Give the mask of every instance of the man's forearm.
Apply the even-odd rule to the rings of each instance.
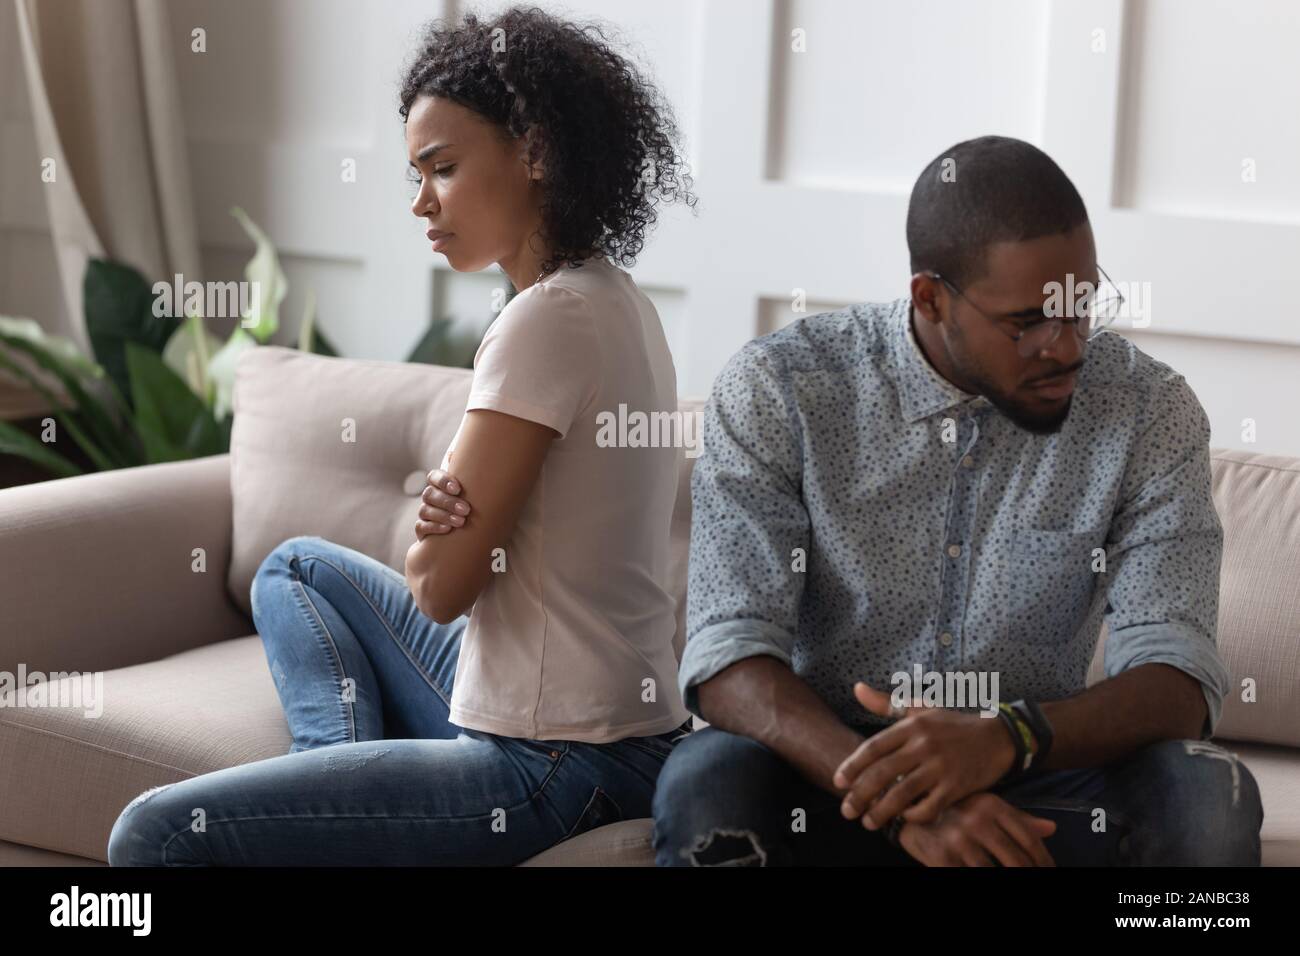
[[[1184,672],[1166,664],[1146,664],[1127,670],[1067,699],[1039,703],[1052,727],[1055,741],[1043,767],[1050,769],[1093,767],[1127,756],[1146,744],[1167,739],[1199,739],[1206,714],[1206,704],[1200,683]]]
[[[772,656],[758,655],[736,662],[697,687],[700,714],[711,726],[757,740],[778,754],[820,788],[838,795],[845,792],[833,784],[832,779],[837,767],[865,738],[842,722],[817,694],[783,662]]]

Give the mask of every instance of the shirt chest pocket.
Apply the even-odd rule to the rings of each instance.
[[[1017,532],[1011,543],[1007,573],[1007,637],[1013,641],[1031,644],[1065,644],[1076,634],[1087,612],[1096,582],[1096,576],[1093,572],[1093,550],[1102,534],[1095,532],[1074,532],[1025,529]]]

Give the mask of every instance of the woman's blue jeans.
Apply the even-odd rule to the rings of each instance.
[[[280,544],[260,566],[252,585],[253,615],[294,741],[288,754],[216,771],[147,791],[123,809],[111,832],[107,854],[111,865],[513,865],[588,829],[625,819],[649,817],[658,773],[688,724],[661,735],[629,738],[605,744],[511,738],[454,726],[447,720],[465,618],[440,626],[416,609],[403,575],[364,554],[318,537],[294,537]]]

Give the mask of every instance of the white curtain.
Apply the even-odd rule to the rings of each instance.
[[[173,40],[164,0],[16,0],[18,38],[40,158],[54,160],[55,182],[42,184],[64,300],[62,315],[33,316],[48,332],[68,337],[91,355],[84,319],[82,284],[88,258],[107,257],[135,267],[151,282],[182,273],[186,280],[202,280],[175,60],[178,55],[190,55],[187,41]],[[41,398],[0,373],[0,417],[17,418],[45,411]]]

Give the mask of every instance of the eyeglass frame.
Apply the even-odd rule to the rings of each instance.
[[[939,280],[959,296],[967,301],[976,312],[989,321],[1003,334],[1015,342],[1019,342],[1030,330],[1037,327],[1042,323],[1050,323],[1055,326],[1055,330],[1041,348],[1047,348],[1059,338],[1063,324],[1069,323],[1074,325],[1077,337],[1085,344],[1110,327],[1118,316],[1109,320],[1103,325],[1090,328],[1087,336],[1081,338],[1077,334],[1079,315],[1072,318],[1056,317],[1047,317],[1031,323],[1014,334],[1004,330],[1000,323],[1008,317],[996,318],[987,314],[981,309],[959,288],[947,278],[936,271],[930,271],[925,274]],[[1098,265],[1098,273],[1113,290],[1121,308],[1126,298],[1105,271]]]

